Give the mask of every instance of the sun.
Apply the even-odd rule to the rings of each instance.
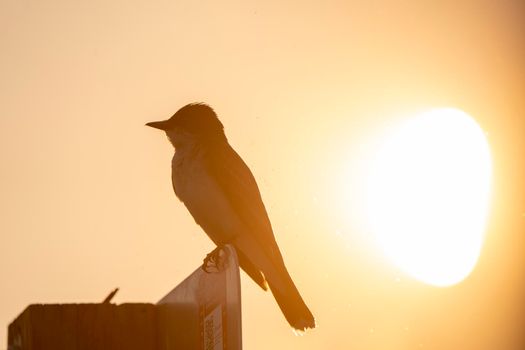
[[[460,110],[448,108],[430,110],[411,118],[393,130],[386,136],[374,157],[367,182],[367,200],[366,207],[368,223],[384,253],[402,270],[413,277],[431,285],[444,286],[456,284],[469,275],[478,260],[483,240],[489,202],[491,175],[491,163],[489,147],[485,134],[474,119]]]

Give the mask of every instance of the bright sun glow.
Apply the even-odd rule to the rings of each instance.
[[[491,164],[489,148],[485,135],[477,123],[465,113],[455,109],[436,109],[419,115],[403,124],[387,136],[379,149],[373,162],[367,188],[367,211],[370,227],[387,256],[401,269],[410,275],[426,283],[438,286],[447,286],[460,282],[472,271],[478,259],[483,239],[488,206],[491,176]]]

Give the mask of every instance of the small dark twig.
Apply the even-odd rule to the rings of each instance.
[[[109,304],[113,298],[119,290],[119,288],[114,289],[107,297],[106,297],[102,303],[103,304]]]

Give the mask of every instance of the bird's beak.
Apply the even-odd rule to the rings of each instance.
[[[166,130],[170,128],[168,119],[163,121],[160,121],[150,122],[144,125],[148,126],[162,130]]]

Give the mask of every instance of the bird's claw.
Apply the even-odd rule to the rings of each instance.
[[[225,252],[222,248],[222,246],[219,246],[212,251],[213,252],[208,253],[206,257],[203,260],[202,270],[207,273],[218,272],[223,271],[226,259],[225,258]]]

